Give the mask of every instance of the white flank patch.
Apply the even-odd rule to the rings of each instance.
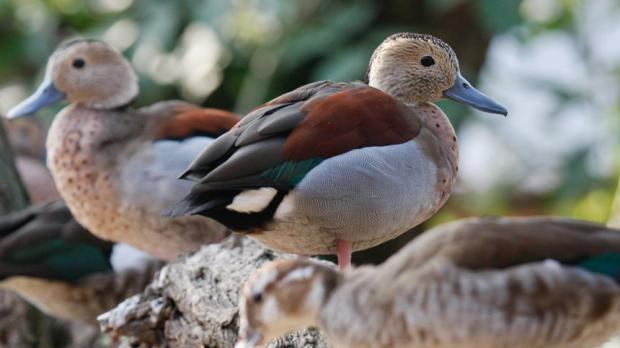
[[[256,213],[260,212],[266,208],[277,193],[276,188],[264,187],[263,188],[243,191],[234,197],[233,202],[226,207],[227,209],[242,213]]]
[[[146,253],[127,244],[118,243],[113,245],[112,253],[110,257],[110,260],[112,267],[116,272],[130,270],[142,270],[151,261],[156,259]]]
[[[280,307],[278,303],[276,298],[272,296],[268,296],[262,308],[261,317],[263,323],[268,323],[272,321],[280,319],[281,313]]]
[[[259,293],[263,293],[263,292],[267,286],[269,284],[275,280],[278,274],[277,270],[276,269],[272,269],[271,271],[266,274],[261,275],[254,283],[253,286],[253,294]]]

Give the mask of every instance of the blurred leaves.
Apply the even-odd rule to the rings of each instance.
[[[521,23],[522,21],[518,11],[521,0],[481,0],[475,1],[477,17],[480,22],[489,33],[499,33],[515,26]]]
[[[288,36],[281,47],[283,69],[294,69],[320,56],[329,58],[331,53],[340,46],[350,42],[352,37],[368,27],[376,12],[375,7],[371,1],[360,1],[350,4],[340,4],[323,16],[314,21],[311,25],[297,28]]]

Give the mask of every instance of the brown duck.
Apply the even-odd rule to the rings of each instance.
[[[213,137],[230,129],[238,120],[234,114],[216,109],[202,109],[182,101],[168,101],[137,109],[129,107],[138,94],[137,77],[127,60],[105,43],[94,40],[76,40],[60,46],[49,60],[44,81],[33,95],[10,111],[8,117],[28,115],[47,105],[65,99],[72,104],[56,115],[48,135],[47,146],[48,163],[58,190],[78,222],[103,239],[127,243],[163,259],[172,259],[180,253],[195,250],[202,244],[220,241],[228,232],[227,228],[212,220],[195,217],[168,218],[160,216],[163,209],[190,192],[190,183],[177,180],[178,175]]]
[[[334,347],[350,348],[592,348],[604,342],[620,330],[620,231],[600,225],[562,218],[482,218],[459,221],[434,228],[413,241],[383,264],[376,267],[361,267],[342,274],[332,268],[307,259],[277,261],[266,266],[253,275],[246,285],[241,298],[241,339],[237,348],[264,347],[271,340],[288,332],[310,326],[318,327]]]
[[[399,33],[389,37],[376,49],[369,62],[368,84],[360,82],[342,83],[323,81],[309,84],[281,96],[251,112],[237,126],[208,145],[182,176],[197,182],[190,195],[170,209],[171,216],[202,215],[215,219],[235,231],[244,233],[275,250],[305,255],[337,254],[341,268],[349,265],[352,251],[366,249],[396,237],[431,217],[449,198],[458,168],[458,154],[455,132],[445,114],[431,102],[447,97],[491,113],[507,114],[505,109],[473,88],[461,75],[456,55],[446,43],[429,35]]]
[[[0,217],[0,288],[13,291],[47,314],[60,319],[97,326],[97,316],[112,308],[122,300],[143,290],[163,263],[138,250],[122,244],[114,244],[97,238],[77,223],[64,203],[60,200],[46,204],[33,206],[27,209]]]

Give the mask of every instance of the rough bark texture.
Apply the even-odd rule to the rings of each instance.
[[[200,251],[169,264],[163,268],[155,279],[144,292],[125,301],[109,312],[98,317],[103,331],[118,337],[123,336],[122,345],[129,347],[139,344],[145,347],[233,347],[237,339],[238,329],[238,315],[237,308],[240,289],[249,275],[266,262],[279,258],[292,257],[265,249],[251,239],[232,236],[220,244],[205,246]],[[316,330],[307,330],[290,335],[272,343],[269,347],[307,347],[328,347]]]

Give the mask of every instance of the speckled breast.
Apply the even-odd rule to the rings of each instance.
[[[48,163],[60,194],[65,200],[78,222],[103,239],[127,243],[163,259],[172,259],[180,253],[195,250],[202,244],[218,241],[226,235],[225,229],[211,221],[200,217],[164,218],[147,205],[136,204],[122,196],[121,169],[144,146],[145,142],[141,135],[146,122],[139,119],[139,115],[100,111],[71,106],[61,112],[54,121],[48,137]]]
[[[68,107],[59,114],[52,124],[47,144],[48,154],[48,163],[58,189],[78,221],[99,236],[108,239],[116,239],[115,235],[122,232],[123,228],[128,228],[127,222],[123,222],[118,212],[121,204],[116,185],[115,178],[119,175],[116,171],[117,163],[117,157],[112,155],[110,148],[101,148],[107,145],[102,143],[102,132],[106,127],[105,116],[91,110]],[[116,147],[115,151],[120,151],[120,144]]]

